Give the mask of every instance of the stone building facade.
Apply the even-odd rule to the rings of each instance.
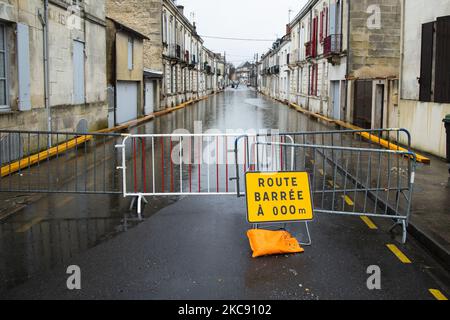
[[[162,32],[162,0],[148,0],[144,1],[138,0],[130,0],[126,1],[118,0],[106,0],[106,6],[107,16],[116,21],[125,25],[146,37],[143,44],[144,74],[144,103],[147,108],[156,111],[160,110],[162,105],[161,100],[162,99],[161,90],[163,83],[162,79],[163,69],[162,55],[163,51]],[[153,103],[153,107],[148,106]]]
[[[442,121],[445,116],[450,113],[450,45],[450,2],[445,0],[415,0],[405,2],[403,13],[403,29],[401,42],[402,54],[402,60],[400,70],[400,104],[391,110],[388,125],[394,127],[400,127],[408,129],[412,135],[413,147],[441,157],[446,157],[446,133]]]
[[[149,38],[128,27],[110,18],[107,18],[107,80],[108,88],[113,89],[114,94],[111,100],[108,118],[110,127],[123,124],[153,112],[154,106],[150,101],[145,101],[144,79],[143,42]]]
[[[102,128],[107,125],[105,34],[105,1],[89,0],[75,2],[67,0],[50,0],[48,8],[48,23],[46,24],[48,32],[48,83],[45,76],[44,41],[45,37],[44,26],[46,19],[44,1],[20,0],[1,1],[0,2],[0,66],[2,71],[0,75],[0,128],[5,129],[38,130],[69,131],[84,131]]]
[[[397,104],[400,54],[401,18],[401,1],[365,0],[360,1],[338,0],[309,0],[287,28],[290,39],[290,88],[287,100],[300,105],[311,111],[334,119],[347,121],[365,128],[375,128],[386,127],[391,116],[391,111]],[[279,96],[279,86],[275,85],[270,91],[273,96]],[[266,59],[273,60],[270,54],[262,56]],[[266,82],[263,75],[262,83]]]
[[[348,68],[347,73],[348,107],[347,120],[365,128],[376,128],[387,127],[391,117],[391,110],[398,105],[398,86],[400,57],[402,0],[382,1],[363,0],[349,2],[350,27],[351,31],[348,46]]]
[[[215,54],[203,47],[203,41],[197,33],[195,23],[189,21],[184,14],[184,7],[171,0],[155,0],[137,1],[107,0],[107,13],[109,17],[120,22],[145,35],[149,40],[144,41],[144,67],[149,74],[161,75],[161,80],[153,85],[157,87],[158,103],[157,109],[175,106],[192,99],[200,98],[215,91],[218,86],[218,76],[214,73],[217,69]]]

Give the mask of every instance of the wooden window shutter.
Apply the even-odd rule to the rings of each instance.
[[[422,37],[421,60],[420,85],[420,95],[419,99],[423,102],[430,102],[432,94],[432,79],[433,57],[434,35],[434,22],[422,24]]]
[[[29,46],[30,42],[29,30],[29,26],[24,24],[18,23],[17,26],[17,53],[18,75],[18,85],[19,93],[18,106],[20,111],[27,111],[31,110],[31,92],[30,59],[30,50]]]
[[[315,17],[314,22],[314,34],[313,51],[313,57],[316,57],[317,55],[317,49],[318,27],[318,17]]]
[[[435,69],[435,94],[434,101],[440,103],[450,103],[450,30],[450,15],[445,17],[441,17],[437,19],[436,28],[436,46]]]
[[[320,41],[323,41],[324,35],[323,25],[324,19],[324,13],[325,12],[321,11],[320,16]]]

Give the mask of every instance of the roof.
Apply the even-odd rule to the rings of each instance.
[[[178,14],[179,18],[186,24],[193,33],[193,36],[203,43],[204,41],[201,37],[197,32],[195,23],[191,23],[187,17],[183,13],[179,11],[178,6],[173,0],[165,0],[167,1],[163,1],[163,5],[169,6],[171,10],[172,9],[174,13]]]
[[[299,22],[310,10],[318,1],[319,0],[309,0],[304,6],[294,19],[290,24],[290,26],[291,28]]]
[[[111,20],[114,24],[118,31],[124,31],[132,34],[138,38],[144,39],[146,40],[150,40],[150,38],[135,30],[109,17],[106,17],[106,19]]]
[[[145,68],[144,69],[144,77],[147,78],[155,79],[156,78],[162,78],[163,76],[163,72],[159,71],[152,70]]]
[[[252,66],[253,65],[249,62],[247,61],[243,63],[237,67],[239,69],[244,68],[248,68]]]

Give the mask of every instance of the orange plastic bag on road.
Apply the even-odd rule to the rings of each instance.
[[[252,229],[247,232],[247,235],[249,239],[251,248],[253,252],[253,258],[255,258],[270,255],[284,254],[303,253],[304,249],[300,245],[297,239],[293,238],[291,234],[285,231],[272,231],[256,229]]]

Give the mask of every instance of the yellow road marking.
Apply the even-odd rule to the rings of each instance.
[[[5,177],[27,168],[45,160],[55,157],[55,156],[93,139],[93,135],[85,135],[87,136],[78,137],[43,151],[4,166],[0,168],[0,177]],[[203,98],[188,101],[176,107],[164,110],[142,118],[137,120],[132,121],[117,127],[95,131],[95,133],[106,133],[124,130],[148,121],[154,118],[177,110],[202,100],[205,100],[209,97],[203,97]]]
[[[365,216],[361,216],[361,218],[365,223],[371,230],[377,230],[378,228],[375,224],[369,217]]]
[[[348,196],[342,196],[342,197],[349,206],[354,206],[355,204],[352,199]]]
[[[94,136],[88,135],[86,136],[78,137],[46,150],[23,159],[1,167],[1,178],[12,174],[22,169],[26,168],[44,160],[51,158],[67,150],[69,150],[92,139]]]
[[[28,231],[35,225],[41,222],[46,217],[37,217],[30,222],[24,225],[16,230],[16,233],[24,233]]]
[[[410,264],[412,263],[410,259],[404,254],[400,250],[397,246],[392,244],[388,244],[387,246],[391,251],[402,263],[406,264]]]
[[[369,133],[370,132],[361,132],[357,134],[361,136],[363,136],[362,137],[387,149],[396,151],[407,152],[408,150],[399,146],[394,143],[393,142],[382,139],[379,137]],[[343,127],[354,130],[364,130],[361,128],[342,121],[335,121],[335,123],[342,127]],[[420,154],[416,154],[417,158],[417,161],[426,164],[430,164],[432,160]]]
[[[430,292],[437,300],[442,301],[448,301],[448,299],[440,290],[436,289],[431,289],[429,290]]]
[[[291,106],[298,111],[333,124],[333,123],[345,128],[353,130],[364,130],[361,128],[353,125],[343,121],[335,120],[326,117],[313,112],[307,110],[296,104],[292,103],[291,102]],[[371,142],[376,143],[388,149],[397,151],[401,151],[406,152],[407,150],[401,147],[390,141],[384,140],[377,136],[373,135],[368,132],[357,133]],[[426,164],[431,164],[431,159],[417,153],[417,161]]]
[[[335,181],[330,180],[329,183],[331,187],[340,188],[339,184],[335,183],[333,182]]]

